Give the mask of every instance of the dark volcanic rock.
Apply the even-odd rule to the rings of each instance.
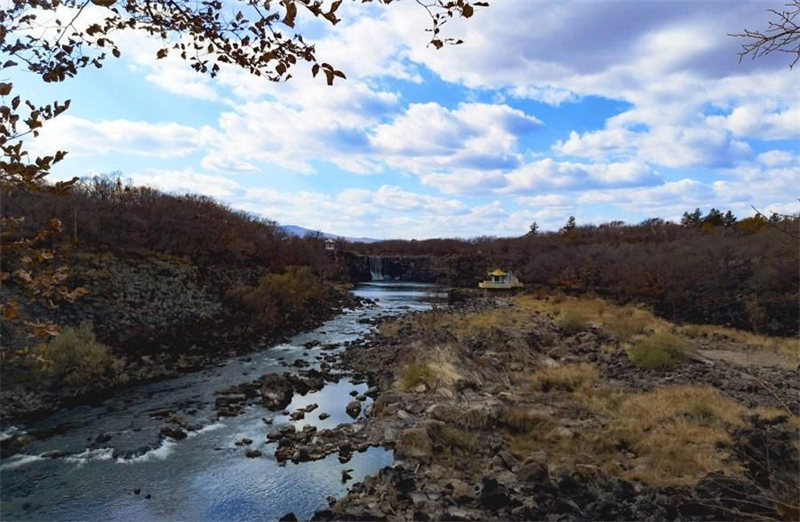
[[[283,409],[291,402],[294,391],[294,386],[292,382],[286,375],[274,374],[267,374],[261,377],[261,390],[262,404],[269,409],[273,411],[277,411]]]
[[[186,432],[179,428],[171,427],[167,426],[167,427],[162,428],[160,433],[165,436],[178,440],[186,439],[187,435]]]
[[[353,418],[357,418],[361,411],[361,402],[357,400],[349,402],[346,408],[346,413]]]

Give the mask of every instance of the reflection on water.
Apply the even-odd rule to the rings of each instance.
[[[20,429],[32,434],[46,433],[50,436],[30,443],[22,453],[0,461],[0,512],[5,520],[32,519],[86,520],[99,519],[149,520],[154,519],[209,520],[270,520],[291,512],[304,519],[325,506],[326,496],[343,496],[348,485],[341,483],[341,470],[351,469],[354,482],[392,463],[392,452],[377,447],[353,455],[351,462],[340,464],[335,454],[317,462],[279,464],[271,457],[275,448],[264,439],[270,428],[291,422],[286,416],[251,405],[239,417],[218,419],[213,411],[214,391],[267,373],[289,371],[278,359],[288,363],[303,357],[315,368],[322,347],[304,348],[303,344],[311,340],[341,344],[357,339],[372,328],[362,320],[427,308],[444,294],[435,286],[391,281],[359,285],[353,293],[376,301],[376,306],[346,312],[313,331],[301,334],[284,344],[254,352],[250,357],[234,358],[211,369],[152,384],[132,388],[100,404],[69,409]],[[367,386],[342,380],[305,396],[295,396],[289,411],[314,403],[319,407],[294,424],[299,428],[310,423],[323,430],[351,420],[344,410],[353,389],[363,394]],[[149,415],[165,408],[177,413],[194,427],[183,441],[166,440],[158,433],[165,423]],[[259,449],[264,454],[258,458],[245,458],[246,449]],[[254,441],[246,447],[234,444],[245,437]],[[331,416],[325,421],[318,419],[323,411]],[[52,459],[54,449],[64,453]]]

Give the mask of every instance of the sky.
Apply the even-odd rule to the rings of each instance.
[[[21,71],[12,80],[37,101],[72,99],[70,110],[49,123],[32,145],[34,152],[70,151],[50,179],[120,172],[123,178],[170,192],[206,194],[236,208],[278,221],[342,235],[382,238],[522,236],[533,221],[543,230],[556,230],[573,214],[579,225],[621,220],[632,224],[654,216],[677,221],[685,210],[719,208],[743,217],[760,211],[800,212],[800,70],[790,70],[786,54],[739,62],[739,40],[727,34],[766,26],[769,8],[781,8],[781,0],[645,1],[585,0],[562,2],[531,0],[493,0],[468,20],[455,20],[446,26],[446,35],[465,40],[461,46],[429,47],[429,18],[413,0],[402,0],[383,7],[346,1],[337,12],[342,21],[334,27],[301,14],[300,25],[316,44],[318,58],[344,71],[348,78],[331,86],[300,68],[289,82],[277,84],[228,67],[215,79],[196,73],[177,57],[156,60],[159,43],[142,34],[120,34],[116,39],[123,57],[59,85],[44,84]]]

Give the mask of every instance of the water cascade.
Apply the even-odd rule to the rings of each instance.
[[[380,257],[369,257],[370,276],[372,281],[381,281],[385,280],[390,279],[389,275],[384,273],[384,258]]]

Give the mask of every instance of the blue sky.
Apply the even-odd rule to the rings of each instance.
[[[332,28],[311,20],[300,20],[316,37],[318,56],[343,70],[349,78],[331,87],[300,68],[287,84],[272,84],[235,69],[225,69],[216,80],[197,74],[177,58],[155,59],[158,43],[140,34],[119,34],[122,58],[60,85],[46,85],[23,73],[12,79],[37,100],[72,99],[71,110],[49,124],[33,145],[36,151],[70,150],[69,158],[57,167],[53,179],[121,171],[125,178],[173,192],[197,192],[278,221],[350,236],[419,238],[521,235],[534,220],[544,229],[557,229],[573,214],[581,224],[621,219],[631,223],[655,216],[674,219],[694,207],[731,209],[740,216],[752,214],[751,206],[787,213],[798,213],[800,110],[798,71],[790,71],[785,55],[738,63],[738,41],[726,34],[765,25],[772,2],[588,1],[560,3],[531,0],[495,0],[471,19],[448,23],[448,35],[465,39],[464,45],[437,50],[427,45],[427,16],[415,2],[405,0],[383,7],[346,2],[338,13],[344,21]]]

